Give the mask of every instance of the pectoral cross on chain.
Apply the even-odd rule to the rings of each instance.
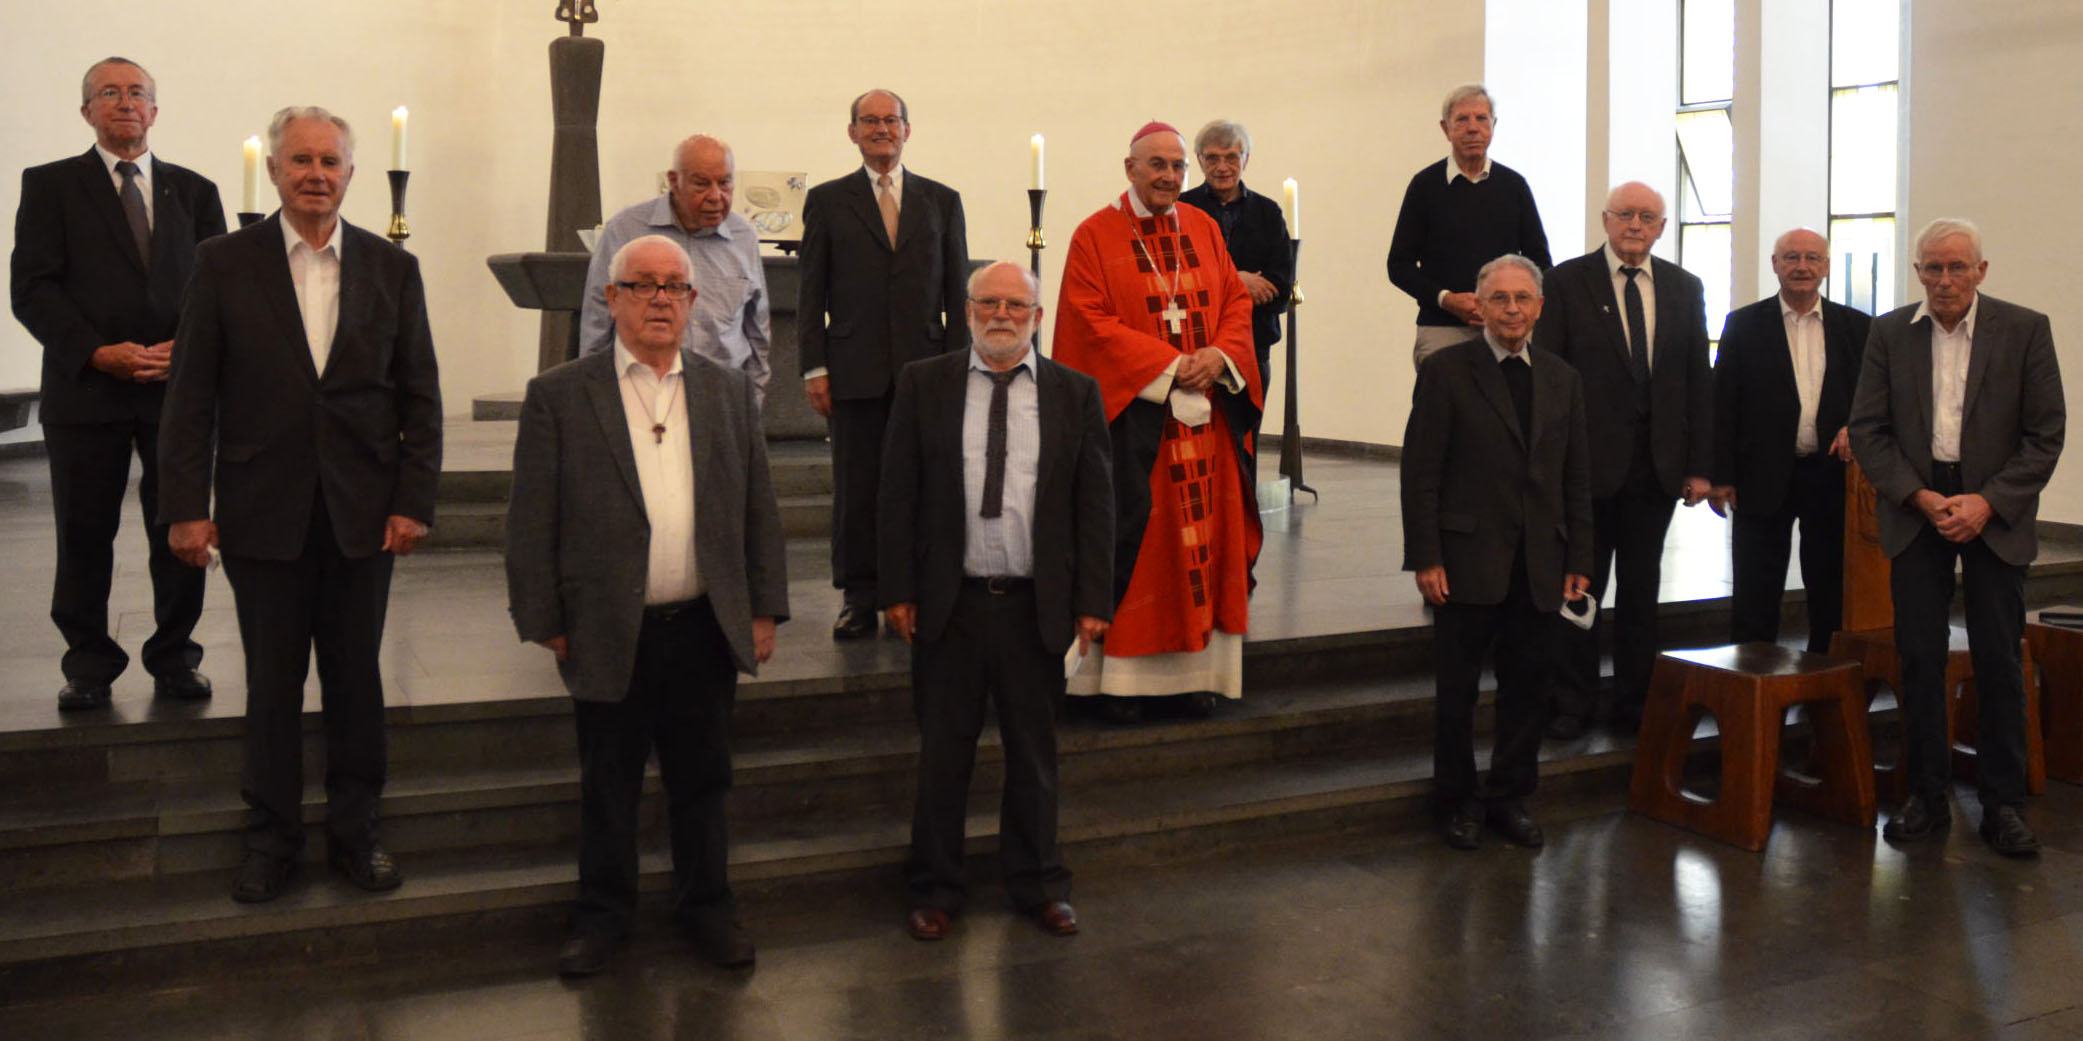
[[[1169,302],[1168,307],[1160,312],[1160,316],[1168,324],[1170,332],[1175,336],[1181,333],[1183,323],[1189,313],[1175,302]]]

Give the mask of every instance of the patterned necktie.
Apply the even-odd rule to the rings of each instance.
[[[896,242],[898,229],[898,208],[891,177],[887,174],[880,174],[877,181],[878,206],[886,233],[893,248]]]
[[[120,198],[141,262],[149,269],[151,256],[151,233],[142,191],[137,181],[139,169],[135,163],[126,160],[117,162],[115,169],[122,179]]]
[[[993,384],[987,422],[986,469],[979,515],[984,519],[1001,517],[1007,448],[1008,389],[1011,381],[1020,370],[1016,369],[1004,372],[986,372]]]
[[[1645,329],[1646,323],[1644,303],[1637,278],[1643,271],[1640,267],[1622,265],[1620,269],[1627,279],[1624,297],[1631,371],[1635,382],[1647,383],[1650,375]]]

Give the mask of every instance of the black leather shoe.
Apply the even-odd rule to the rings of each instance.
[[[1142,721],[1144,713],[1141,698],[1136,698],[1108,695],[1101,695],[1096,710],[1100,718],[1113,724],[1134,724]]]
[[[57,702],[60,711],[82,711],[106,708],[111,702],[111,688],[108,683],[88,680],[73,680],[67,682],[59,692]]]
[[[208,677],[193,669],[179,669],[155,676],[154,697],[178,700],[208,700],[213,694],[213,686]]]
[[[1031,909],[1027,913],[1040,929],[1051,936],[1064,937],[1075,935],[1080,931],[1074,907],[1066,900],[1054,900]]]
[[[911,938],[921,941],[937,941],[945,938],[952,928],[952,919],[948,912],[935,908],[919,908],[910,912],[906,920],[906,932]]]
[[[688,934],[698,954],[706,960],[725,968],[741,968],[753,965],[756,958],[756,951],[753,943],[740,923],[734,918],[702,922],[688,927]]]
[[[1587,728],[1587,720],[1582,716],[1571,713],[1558,713],[1550,718],[1546,726],[1547,737],[1560,741],[1573,741],[1583,736]]]
[[[1514,844],[1528,848],[1540,848],[1544,843],[1544,833],[1518,801],[1494,802],[1486,807],[1486,818],[1492,829]]]
[[[1194,691],[1181,696],[1181,711],[1189,718],[1208,718],[1214,714],[1219,696],[1209,691]]]
[[[1919,795],[1911,795],[1883,828],[1882,834],[1887,840],[1895,842],[1915,842],[1937,837],[1949,827],[1951,819],[1950,809],[1943,800],[1932,802]]]
[[[575,935],[561,947],[557,962],[558,975],[568,978],[577,978],[593,976],[605,970],[616,952],[621,948],[623,940],[605,932],[582,932]]]
[[[1474,850],[1479,848],[1482,819],[1480,813],[1473,807],[1463,807],[1450,813],[1443,822],[1442,833],[1446,844],[1457,850]]]
[[[858,607],[849,604],[843,607],[834,624],[832,634],[835,639],[843,640],[858,639],[874,635],[877,629],[877,619],[873,610]]]
[[[231,890],[232,900],[241,903],[262,903],[274,900],[284,892],[297,868],[297,861],[249,850],[234,873]]]
[[[2037,856],[2040,848],[2039,841],[2022,819],[2017,809],[2009,806],[2000,806],[1984,812],[1979,831],[1992,850],[2004,856],[2021,858]]]
[[[379,844],[373,842],[365,847],[357,848],[338,843],[329,843],[328,860],[331,867],[358,888],[373,892],[395,890],[402,884],[403,878],[394,860]]]

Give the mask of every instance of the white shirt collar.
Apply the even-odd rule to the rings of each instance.
[[[1965,335],[1972,340],[1980,301],[1978,289],[1974,298],[1962,319],[1949,335]],[[1912,319],[1912,323],[1929,318],[1935,331],[1945,334],[1945,330],[1929,309],[1928,300],[1920,303]]]
[[[1802,312],[1795,311],[1782,294],[1775,294],[1775,298],[1779,303],[1783,318],[1802,318],[1813,317],[1820,318],[1822,311],[1821,303],[1823,298],[1819,295],[1815,303],[1808,311]]]
[[[97,141],[94,147],[97,154],[112,177],[119,177],[115,170],[116,164],[125,160],[106,149]],[[147,150],[131,161],[139,167],[141,180],[149,182],[151,174],[153,159],[152,153]]]
[[[707,237],[711,235],[727,240],[732,238],[730,230],[732,213],[727,213],[725,219],[714,227],[690,231],[682,226],[673,208],[672,197],[670,192],[659,196],[649,214],[645,218],[648,226],[661,229],[671,229],[692,237]]]
[[[1530,353],[1533,348],[1530,337],[1515,355],[1499,344],[1491,330],[1484,328],[1483,336],[1492,353],[1495,360],[1501,363],[1508,357],[1515,357],[1530,367],[1532,363]]]
[[[1131,186],[1126,193],[1133,214],[1140,218],[1148,218],[1161,215],[1151,210],[1145,205],[1138,192]],[[1176,212],[1177,206],[1176,201],[1174,207],[1164,212],[1169,213]]]
[[[1476,176],[1469,178],[1463,174],[1455,157],[1450,153],[1446,160],[1446,183],[1450,185],[1458,178],[1464,178],[1477,183],[1487,180],[1492,171],[1492,161],[1486,153],[1483,164]]]
[[[329,249],[333,251],[336,259],[344,256],[344,238],[342,232],[346,224],[343,218],[336,217],[333,230],[327,241],[315,252],[322,253]],[[292,256],[297,246],[304,243],[302,237],[286,218],[278,217],[285,239],[285,251]]]
[[[615,337],[613,351],[618,379],[627,376],[633,366],[640,365],[649,370],[649,365],[637,359],[632,352],[625,346],[618,333]],[[666,379],[683,373],[683,358],[681,352],[676,351],[666,375]]]
[[[1602,247],[1609,269],[1610,277],[1619,278],[1624,277],[1620,269],[1626,264],[1618,255],[1609,240]],[[1653,258],[1646,259],[1640,266],[1641,273],[1639,277],[1653,283]]]
[[[968,368],[973,371],[992,373],[996,371],[989,366],[973,345],[969,353],[969,359]],[[1028,369],[1030,377],[1034,377],[1035,371],[1033,363],[1034,353],[1034,348],[1030,345],[1014,367],[1014,371],[1023,368]]]

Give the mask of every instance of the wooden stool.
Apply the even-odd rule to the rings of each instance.
[[[1822,816],[1867,828],[1875,822],[1875,797],[1863,677],[1857,663],[1755,642],[1707,649],[1665,652],[1656,663],[1633,765],[1629,805],[1636,812],[1755,851],[1762,848],[1769,833],[1774,798]],[[1702,714],[1713,714],[1719,728],[1722,767],[1719,796],[1710,802],[1683,792],[1679,785],[1694,729]],[[1809,703],[1813,734],[1813,763],[1819,780],[1783,773],[1777,763],[1781,729],[1788,706]]]
[[[1956,626],[1951,628],[1943,689],[1948,692],[1948,743],[1953,751],[1954,776],[1971,780],[1975,777],[1973,740],[1978,702],[1966,629]],[[1833,636],[1830,655],[1859,661],[1864,668],[1869,706],[1882,684],[1895,692],[1899,706],[1901,699],[1900,663],[1892,629],[1838,632]],[[2026,695],[2026,778],[2028,794],[2043,794],[2048,773],[2042,732],[2040,694],[2035,658],[2029,639],[2021,646],[2021,663]],[[1908,794],[1906,777],[1898,764],[1875,769],[1876,790],[1891,801],[1903,800]]]
[[[2071,783],[2083,783],[2083,630],[2044,622],[2036,611],[2027,620],[2026,643],[2040,671],[2038,693],[2041,700],[2046,775]],[[2061,609],[2076,612],[2075,606]]]

